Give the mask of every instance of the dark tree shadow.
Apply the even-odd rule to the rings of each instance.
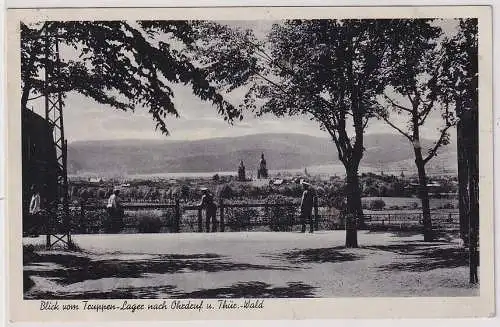
[[[166,296],[163,294],[175,294],[176,287],[171,285],[161,285],[163,286],[145,287],[117,288],[110,291],[84,291],[83,288],[81,293],[72,292],[70,293],[66,293],[52,292],[48,291],[32,293],[25,297],[25,299],[37,299],[54,300],[58,299],[73,300],[90,300],[113,299],[157,299]]]
[[[152,287],[128,288],[120,288],[105,292],[82,292],[81,294],[69,293],[62,294],[50,292],[41,292],[31,295],[25,299],[78,299],[82,300],[89,299],[155,299],[166,298],[187,299],[222,298],[226,299],[231,298],[307,298],[314,297],[313,292],[315,288],[309,285],[298,282],[291,282],[283,287],[273,287],[269,284],[252,280],[251,282],[240,282],[227,287],[208,289],[203,289],[192,292],[182,293],[173,286],[167,285]]]
[[[413,246],[403,245],[399,253],[397,250],[391,249],[395,252],[402,254],[406,254],[415,256],[414,260],[406,260],[389,264],[379,267],[381,270],[388,271],[406,271],[423,272],[441,268],[445,269],[461,267],[466,267],[468,264],[468,257],[467,252],[463,249],[450,247],[446,248],[438,247]]]
[[[233,262],[223,257],[211,254],[187,255],[164,255],[153,259],[141,260],[119,260],[115,259],[105,260],[92,260],[87,257],[68,254],[40,254],[29,266],[25,266],[24,271],[28,276],[38,276],[55,279],[59,283],[65,285],[71,284],[88,280],[96,280],[104,278],[139,278],[144,276],[144,274],[167,274],[176,273],[184,271],[200,271],[211,272],[245,270],[288,270],[292,268],[288,267],[267,265],[261,265]],[[52,269],[37,269],[38,263],[53,263],[58,265]]]
[[[332,263],[358,260],[362,258],[361,256],[346,252],[344,247],[338,246],[339,247],[324,248],[320,248],[297,250],[292,251],[283,253],[279,256],[281,259],[285,259],[293,263],[324,263],[328,262]]]
[[[313,292],[316,287],[311,286],[300,282],[290,282],[284,287],[273,287],[269,284],[257,281],[251,281],[249,282],[240,282],[228,287],[209,289],[205,289],[179,295],[175,295],[176,298],[299,298],[314,297]]]
[[[362,246],[362,248],[383,251],[393,252],[398,254],[407,255],[419,254],[419,252],[426,250],[432,249],[439,248],[443,246],[448,246],[451,244],[448,242],[438,241],[428,242],[413,240],[402,240],[397,243],[386,245],[382,245]]]
[[[390,234],[390,237],[403,238],[419,236],[419,235],[423,237],[423,229],[417,230],[418,229],[406,230],[376,229],[372,229],[367,232],[367,234]],[[455,239],[459,238],[459,233],[452,231],[446,231],[436,230],[432,232],[434,233],[435,242],[439,242],[442,241],[449,242]]]

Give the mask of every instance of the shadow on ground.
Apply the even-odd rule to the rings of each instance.
[[[413,258],[405,258],[403,260],[378,267],[385,271],[407,271],[422,272],[437,269],[447,269],[460,267],[464,267],[468,265],[468,254],[464,249],[452,246],[448,243],[440,242],[431,242],[405,241],[400,244],[381,246],[373,246],[365,248],[394,252],[400,254],[413,256]],[[448,245],[448,247],[443,247],[443,245]]]
[[[321,248],[306,249],[300,250],[296,250],[284,253],[279,256],[279,258],[288,260],[293,263],[331,263],[351,261],[362,259],[362,256],[356,255],[345,251],[345,247],[337,246],[339,247]]]
[[[379,229],[381,230],[369,230],[366,234],[390,234],[390,237],[401,238],[421,236],[423,240],[423,230],[389,230],[385,229],[385,230]],[[442,241],[449,242],[455,239],[459,238],[459,233],[450,231],[440,231],[436,230],[434,233],[434,237],[437,243]]]
[[[178,298],[296,298],[313,297],[313,290],[316,288],[300,282],[291,282],[283,287],[273,287],[269,284],[257,281],[237,283],[228,287],[211,289],[205,289],[174,296]]]
[[[203,289],[185,293],[179,291],[173,286],[169,285],[153,287],[129,288],[114,289],[108,292],[83,292],[79,294],[74,293],[60,294],[49,292],[41,292],[28,296],[32,299],[78,299],[82,300],[87,299],[149,299],[172,298],[180,299],[223,298],[300,298],[313,297],[313,292],[315,287],[299,282],[291,282],[282,287],[273,287],[269,284],[257,281],[237,283],[227,287],[208,289]]]
[[[176,273],[186,271],[198,271],[211,272],[245,270],[288,270],[293,268],[289,267],[268,265],[261,265],[233,262],[224,257],[212,254],[176,255],[178,254],[159,256],[153,259],[141,260],[120,260],[116,259],[104,260],[93,260],[86,256],[68,253],[49,253],[45,254],[39,254],[31,259],[33,260],[24,267],[25,280],[31,276],[38,276],[52,279],[60,284],[66,285],[89,280],[96,280],[104,278],[135,278],[144,277],[144,274],[161,274]],[[54,268],[50,269],[40,269],[38,265],[46,265],[54,264]]]

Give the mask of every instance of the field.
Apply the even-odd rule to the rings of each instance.
[[[424,243],[420,234],[359,231],[360,249],[343,249],[345,233],[341,231],[321,231],[314,234],[255,232],[197,234],[193,233],[172,234],[76,235],[74,239],[83,252],[69,252],[37,250],[25,253],[24,260],[25,289],[24,298],[29,299],[89,299],[112,298],[150,298],[309,297],[446,296],[477,296],[480,289],[468,285],[467,254],[452,235],[432,243]],[[42,249],[43,238],[24,238],[23,244],[32,244],[35,249]]]
[[[389,209],[393,207],[404,208],[421,208],[421,204],[420,200],[416,197],[365,197],[361,200],[368,205],[371,201],[381,199],[385,204],[385,209]],[[430,209],[443,209],[458,208],[458,199],[454,198],[430,198]]]

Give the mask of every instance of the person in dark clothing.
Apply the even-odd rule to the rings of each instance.
[[[210,221],[212,221],[212,232],[215,232],[217,229],[217,224],[216,215],[217,207],[214,201],[213,195],[209,192],[207,188],[201,188],[202,193],[202,197],[200,202],[198,205],[206,210],[206,231],[210,233]]]
[[[256,177],[259,179],[263,179],[268,178],[268,173],[266,159],[265,161],[264,153],[262,153],[261,156],[261,158],[259,162],[258,176]]]
[[[109,197],[107,206],[108,216],[108,225],[106,229],[111,232],[116,233],[120,231],[123,225],[123,209],[121,203],[121,201],[119,197],[120,191],[119,189],[115,189],[110,197]]]
[[[241,181],[246,181],[246,174],[245,167],[242,159],[238,168],[238,180]]]
[[[313,228],[312,212],[314,204],[314,194],[309,183],[303,181],[301,184],[303,185],[304,191],[302,196],[300,210],[301,214],[302,226],[302,233],[305,233],[306,229],[306,224],[309,223],[310,227],[310,233],[313,233],[314,227]]]

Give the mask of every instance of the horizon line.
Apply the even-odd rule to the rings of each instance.
[[[203,138],[195,139],[185,139],[169,138],[169,136],[165,136],[165,138],[126,138],[120,139],[116,138],[106,139],[85,139],[70,141],[68,139],[68,144],[76,143],[81,142],[97,142],[120,141],[142,141],[175,142],[190,142],[220,139],[230,139],[261,135],[270,135],[274,134],[279,135],[298,135],[310,137],[315,138],[325,139],[329,139],[329,135],[322,136],[307,134],[309,133],[290,132],[286,133],[282,132],[266,132],[264,133],[254,133],[242,135],[234,136],[220,136]],[[378,133],[370,133],[364,134],[365,136],[372,135],[391,135],[395,136],[404,137],[401,135],[396,133],[384,132]]]

